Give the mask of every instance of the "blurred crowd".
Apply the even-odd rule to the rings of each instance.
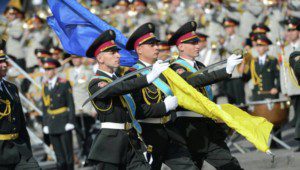
[[[300,16],[300,1],[296,0],[163,0],[159,1],[127,0],[104,1],[98,0],[79,0],[80,3],[100,18],[118,29],[126,36],[130,35],[136,28],[147,22],[153,22],[156,26],[156,36],[162,41],[159,47],[161,57],[176,57],[179,51],[165,43],[180,26],[189,21],[195,21],[198,27],[196,32],[200,39],[200,52],[197,60],[208,66],[224,59],[237,50],[241,49],[252,57],[258,57],[264,53],[277,59],[280,70],[280,80],[281,88],[276,90],[283,96],[295,96],[300,95],[300,88],[292,82],[295,81],[289,78],[287,69],[284,64],[288,62],[289,54],[300,48],[300,34],[299,30]],[[89,97],[86,91],[89,82],[97,68],[96,62],[92,59],[75,56],[65,53],[59,39],[47,24],[46,19],[51,13],[45,1],[34,1],[24,11],[22,7],[9,6],[0,17],[0,48],[37,83],[41,85],[46,81],[41,60],[45,58],[53,58],[61,61],[60,75],[71,82],[76,113],[78,122],[82,121],[80,115],[95,119],[96,113],[91,104],[82,108],[83,101]],[[251,89],[253,89],[253,82],[245,83],[243,73],[247,68],[237,67],[230,80],[213,86],[215,100],[220,96],[225,96],[229,102],[239,106],[245,105],[247,100],[251,100]],[[8,73],[8,79],[15,82],[20,88],[23,94],[41,110],[42,104],[42,89],[31,82],[16,68],[11,68]],[[261,36],[268,37],[267,48],[261,51],[255,47]],[[38,113],[29,107],[28,113],[32,119],[36,119]]]

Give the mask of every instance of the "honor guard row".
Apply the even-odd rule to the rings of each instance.
[[[179,107],[177,101],[164,76],[161,72],[168,68],[169,64],[157,60],[159,52],[159,41],[154,34],[155,26],[151,23],[146,23],[141,26],[130,36],[126,45],[126,50],[135,50],[139,59],[128,72],[136,71],[149,66],[153,66],[151,71],[144,71],[130,79],[115,84],[93,99],[92,103],[98,114],[97,118],[101,121],[101,130],[94,141],[88,158],[91,162],[99,165],[101,169],[121,169],[125,168],[142,169],[160,169],[163,162],[172,169],[201,169],[204,159],[219,169],[242,169],[236,159],[232,156],[224,140],[226,136],[221,126],[210,119]],[[233,55],[229,56],[226,68],[212,72],[197,75],[192,78],[187,77],[204,66],[202,63],[194,61],[199,52],[199,37],[195,34],[196,22],[188,22],[176,31],[169,41],[167,45],[176,45],[180,52],[180,57],[171,63],[171,67],[189,83],[208,97],[212,96],[209,85],[231,77],[234,67],[242,61],[241,56]],[[115,72],[120,64],[119,49],[114,42],[115,34],[111,29],[101,34],[88,49],[86,55],[97,60],[99,67],[95,75],[90,82],[88,90],[91,95],[116,80],[118,76]],[[110,147],[113,143],[114,147]]]
[[[139,110],[139,103],[135,103],[131,94],[130,93],[136,90],[147,86],[159,76],[161,72],[168,68],[169,64],[157,62],[153,67],[152,71],[147,75],[119,82],[100,95],[93,99],[92,103],[98,114],[97,117],[101,123],[101,130],[94,140],[88,158],[91,163],[95,163],[99,165],[101,169],[150,169],[150,166],[148,162],[152,158],[148,156],[147,152],[149,152],[140,136],[142,132],[141,126],[135,117]],[[115,32],[111,30],[107,30],[98,37],[88,49],[86,55],[89,57],[96,59],[99,65],[97,72],[90,82],[88,88],[89,94],[91,95],[107,85],[117,79],[118,76],[115,72],[120,65],[120,58],[119,49],[115,43]]]

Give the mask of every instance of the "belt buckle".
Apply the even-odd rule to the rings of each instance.
[[[127,122],[125,124],[125,128],[124,126],[125,130],[130,130],[132,127],[131,123]]]
[[[170,116],[163,116],[161,119],[161,124],[165,124],[166,123],[170,120]]]

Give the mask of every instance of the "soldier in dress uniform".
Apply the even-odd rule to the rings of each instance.
[[[16,16],[22,12],[17,8],[11,6],[6,8],[5,13],[4,13],[8,21],[8,25],[6,31],[6,32],[8,36],[6,47],[6,51],[8,55],[11,55],[16,57],[16,62],[21,68],[25,70],[26,68],[26,64],[24,52],[23,43],[23,32],[24,34],[23,26],[24,22],[19,18]]]
[[[212,119],[206,118],[201,115],[191,111],[186,110],[182,108],[178,108],[176,113],[177,117],[175,122],[185,136],[190,153],[191,152],[193,160],[195,161],[197,166],[201,169],[204,159],[206,161],[218,169],[225,169],[232,170],[241,168],[237,160],[231,154],[229,149],[224,141],[226,137],[224,130],[220,126],[220,124],[215,123]],[[202,63],[195,60],[199,53],[199,38],[195,32],[197,26],[196,22],[192,21],[185,24],[176,31],[169,41],[169,45],[176,45],[180,52],[180,57],[171,64],[171,68],[175,71],[191,85],[204,95],[208,97],[212,100],[212,96],[210,87],[206,85],[209,85],[219,81],[230,78],[236,65],[242,61],[241,57],[234,54],[228,58],[226,68],[210,72],[205,72],[194,77],[188,78],[193,72],[195,72],[201,68],[205,67]]]
[[[87,58],[85,58],[77,56],[73,55],[75,56],[72,56],[72,62],[73,66],[70,67],[65,70],[66,78],[66,79],[70,81],[72,87],[75,107],[75,128],[79,147],[81,150],[81,155],[78,156],[87,156],[89,148],[85,144],[85,142],[88,136],[90,136],[90,130],[94,123],[95,123],[95,119],[94,119],[96,112],[93,107],[91,103],[89,103],[84,107],[82,107],[83,104],[85,99],[88,98],[88,93],[86,93],[86,90],[88,86],[89,82],[93,76],[93,74],[92,70],[87,67],[87,66],[83,64],[83,60]]]
[[[93,142],[88,158],[91,163],[97,163],[101,169],[117,170],[126,169],[135,169],[139,170],[150,169],[150,166],[143,154],[145,149],[143,144],[138,138],[137,134],[141,134],[141,128],[135,117],[136,109],[140,104],[134,102],[132,97],[129,93],[140,88],[147,86],[159,76],[161,72],[168,68],[169,64],[162,64],[156,63],[151,71],[148,75],[128,80],[122,81],[114,85],[104,92],[93,99],[92,103],[98,114],[97,117],[101,123],[101,130],[97,135]],[[89,94],[92,95],[105,86],[117,79],[115,72],[120,65],[120,57],[119,50],[114,41],[116,37],[115,32],[111,30],[107,30],[100,35],[92,44],[87,51],[86,56],[97,59],[99,66],[95,76],[91,80],[88,87]]]
[[[43,66],[45,70],[45,74],[48,78],[47,82],[43,86],[42,90],[43,110],[43,125],[44,123],[43,131],[45,134],[49,134],[50,141],[53,146],[54,151],[57,159],[57,168],[60,170],[70,170],[74,169],[73,150],[72,131],[74,128],[74,124],[75,110],[71,86],[69,81],[65,79],[58,77],[57,68],[60,68],[60,63],[56,60],[51,58],[47,58],[43,60]]]
[[[45,71],[45,70],[43,67],[43,62],[42,64],[43,59],[51,57],[51,53],[47,50],[43,49],[36,49],[35,51],[35,55],[37,59],[38,66],[31,75],[32,75],[33,80],[38,84],[42,86],[42,84],[46,82]],[[42,89],[41,89],[34,84],[30,84],[30,86],[27,94],[26,95],[30,101],[31,100],[41,111],[43,108],[42,93]],[[33,119],[35,118],[32,116],[35,116],[36,121],[41,124],[42,124],[43,120],[43,115],[36,115],[32,114],[29,116]],[[44,141],[49,147],[50,143],[49,134],[43,134]]]
[[[263,34],[265,35],[270,31],[269,27],[262,23],[255,23],[257,24],[253,24],[251,28],[252,31],[251,32],[249,35],[249,39],[246,40],[246,44],[251,46],[252,48],[251,47],[248,51],[251,55],[256,56],[257,56],[257,52],[255,48],[256,45],[255,36],[259,34]]]
[[[300,51],[296,51],[290,54],[290,56],[289,61],[290,65],[294,72],[297,80],[298,81],[298,85],[300,85],[300,56],[299,58],[300,54]],[[299,149],[296,151],[300,151]]]
[[[255,36],[256,44],[256,49],[258,53],[258,56],[252,58],[249,63],[247,67],[244,67],[244,63],[239,69],[244,70],[244,76],[246,80],[251,79],[253,83],[252,96],[252,101],[259,101],[267,99],[278,99],[279,97],[280,86],[279,71],[279,65],[278,61],[275,57],[267,55],[268,47],[272,42],[264,35],[263,34]],[[276,143],[271,143],[271,147],[277,147]],[[281,134],[279,132],[276,136],[281,139]],[[280,128],[278,127],[274,127],[274,132]]]
[[[172,169],[197,169],[190,157],[191,157],[184,140],[178,129],[175,127],[171,119],[171,115],[178,105],[176,96],[173,96],[170,88],[167,83],[166,78],[161,74],[150,86],[137,90],[132,93],[134,99],[139,105],[137,108],[137,113],[136,117],[141,124],[143,131],[142,136],[146,144],[152,147],[153,161],[151,165],[152,169],[160,169],[163,162]],[[126,45],[126,50],[135,50],[138,55],[139,59],[133,67],[133,70],[138,70],[147,66],[153,65],[157,59],[159,54],[158,47],[158,40],[154,34],[155,30],[155,27],[153,23],[145,23],[138,28],[130,37]],[[145,71],[141,75],[147,74]]]
[[[208,66],[217,62],[221,61],[221,57],[218,53],[218,51],[213,49],[209,47],[208,46],[208,41],[207,43],[208,36],[205,34],[201,33],[197,32],[199,33],[196,33],[199,38],[199,45],[200,49],[199,56],[195,59],[198,61],[202,63],[206,66]]]
[[[45,28],[44,24],[42,19],[37,16],[34,16],[27,21],[27,26],[25,30],[24,31],[24,39],[25,43],[24,45],[26,49],[26,64],[27,72],[31,73],[35,70],[34,69],[38,67],[38,62],[35,55],[35,50],[38,49],[45,48],[44,44],[43,43],[48,36],[49,34],[49,30]]]
[[[242,73],[238,72],[238,71],[237,67],[232,74],[232,76],[230,80],[226,80],[225,83],[225,87],[227,96],[229,103],[235,104],[237,105],[241,105],[245,103],[245,98],[244,83],[242,79]],[[223,45],[226,51],[226,56],[233,53],[235,49],[242,49],[243,47],[244,40],[241,36],[236,33],[237,25],[238,27],[239,22],[231,18],[228,17],[223,20],[223,25],[227,35],[226,39]],[[242,87],[240,88],[235,88],[237,87]]]
[[[199,33],[196,33],[199,38],[199,42],[198,42],[200,49],[199,56],[194,59],[200,62],[206,66],[208,66],[210,65],[218,62],[221,61],[222,57],[219,53],[219,52],[216,48],[214,49],[210,47],[208,47],[208,41],[207,43],[208,36],[205,34],[201,33],[197,32]],[[215,101],[216,102],[218,97],[222,96],[225,93],[223,89],[218,87],[222,87],[224,82],[220,82],[212,85],[211,84],[212,91],[214,95],[214,97],[213,101]],[[210,45],[213,46],[213,45],[214,44]]]
[[[284,47],[283,51],[282,60],[283,64],[281,64],[280,74],[281,90],[283,94],[288,95],[291,99],[292,100],[291,104],[293,105],[295,113],[294,119],[292,120],[292,124],[295,124],[295,139],[300,141],[300,88],[297,82],[294,77],[293,73],[291,72],[291,68],[292,68],[289,64],[289,55],[295,51],[299,51],[300,49],[300,20],[296,18],[290,18],[284,21],[287,31],[287,35],[288,37],[291,41],[288,45]]]
[[[253,82],[254,80],[254,88],[252,91],[252,100],[255,101],[263,100],[267,98],[275,99],[278,98],[279,90],[280,90],[279,71],[279,66],[278,61],[276,58],[267,55],[268,47],[268,46],[273,43],[264,35],[257,35],[256,40],[256,47],[255,47],[257,51],[259,56],[255,57],[252,58],[249,69],[244,69],[244,73],[247,77],[252,79]]]
[[[31,147],[29,136],[26,128],[26,124],[24,115],[17,88],[15,85],[5,80],[4,78],[6,75],[8,67],[7,59],[5,54],[1,53],[0,56],[0,132],[1,130],[0,139],[0,170],[9,170],[13,169],[20,170],[25,170],[40,169],[38,164],[33,157]]]

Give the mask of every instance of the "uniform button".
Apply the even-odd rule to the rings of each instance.
[[[56,117],[52,116],[52,120],[53,119]]]
[[[15,121],[15,118],[13,116],[12,120]]]
[[[16,129],[17,128],[13,128],[14,132]]]
[[[262,75],[259,75],[260,78],[262,78]]]

